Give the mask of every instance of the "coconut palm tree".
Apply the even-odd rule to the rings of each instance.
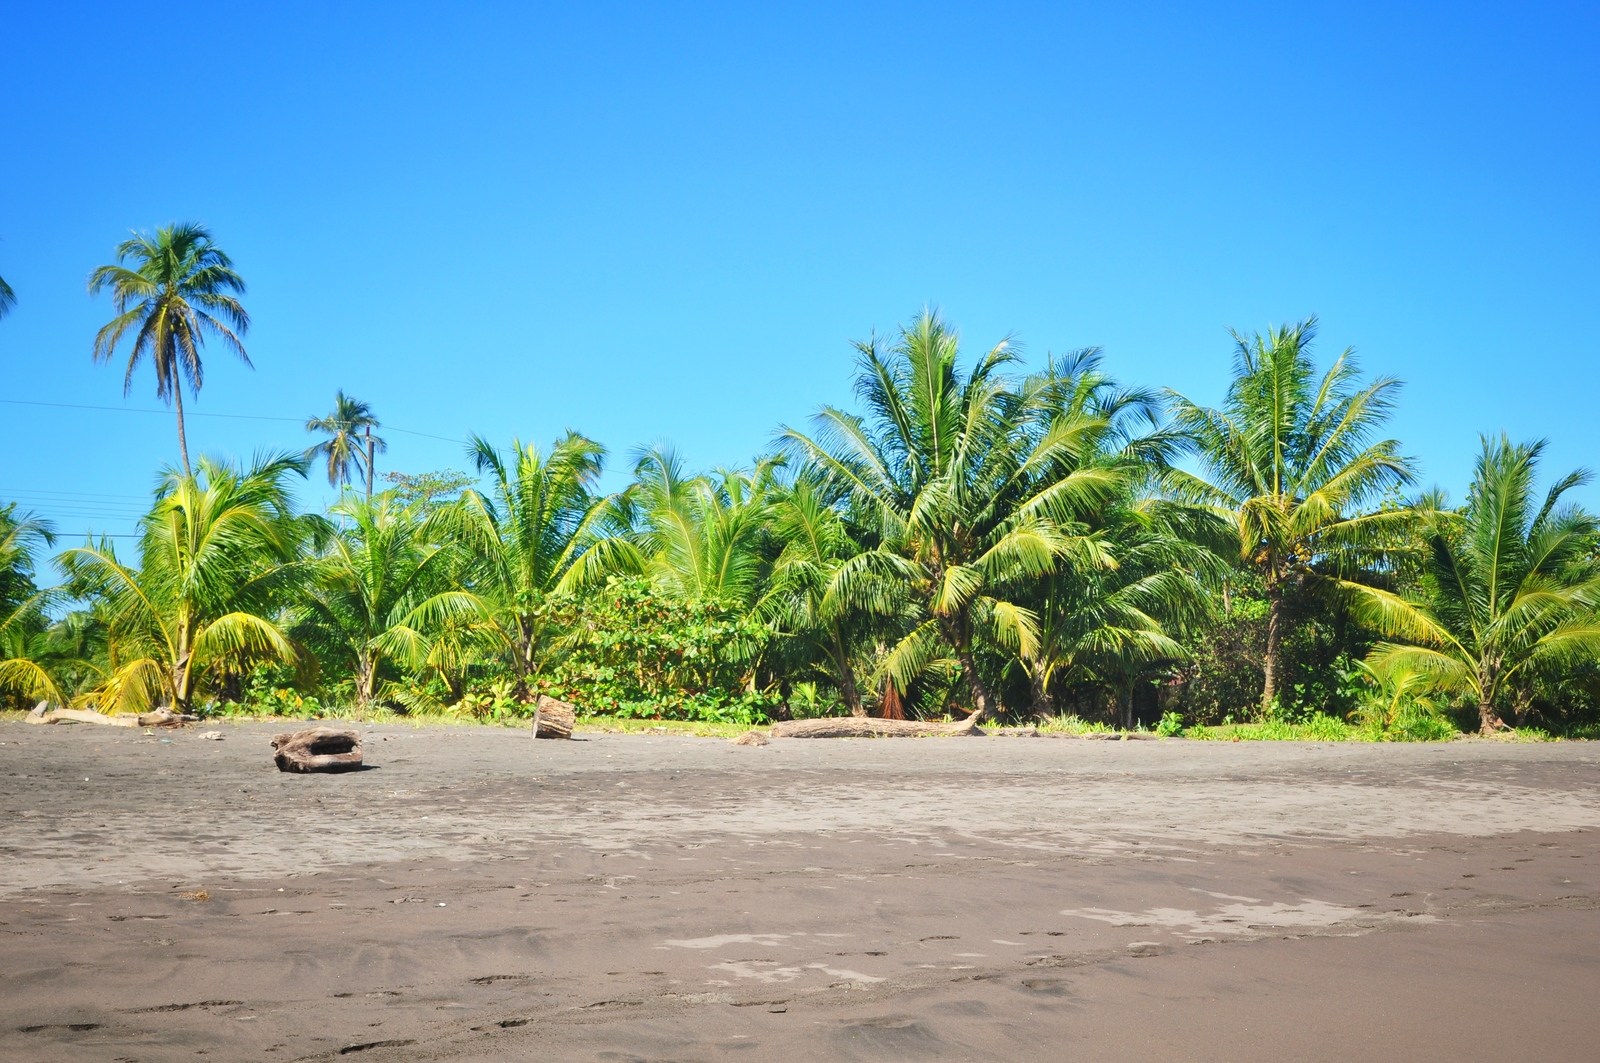
[[[1590,480],[1589,472],[1579,469],[1556,482],[1540,501],[1534,486],[1544,441],[1513,445],[1504,437],[1484,439],[1466,504],[1460,511],[1430,513],[1423,533],[1427,559],[1419,594],[1413,597],[1350,584],[1359,615],[1395,641],[1374,647],[1367,664],[1380,676],[1422,675],[1430,690],[1472,700],[1477,706],[1482,733],[1503,729],[1502,710],[1524,704],[1532,681],[1540,672],[1594,660],[1600,653],[1600,573],[1600,519],[1562,500],[1564,494]]]
[[[835,582],[844,563],[862,551],[838,508],[829,504],[824,491],[814,476],[803,474],[786,489],[775,493],[771,501],[770,531],[781,547],[756,612],[781,636],[811,644],[819,652],[847,710],[854,716],[866,716],[852,650],[851,625],[853,610],[836,590]]]
[[[250,361],[240,339],[249,328],[249,317],[237,296],[245,293],[245,285],[228,255],[215,245],[210,230],[190,222],[159,228],[153,235],[136,233],[117,247],[117,263],[96,268],[87,283],[91,296],[109,289],[117,315],[99,330],[93,344],[94,361],[109,361],[123,337],[132,332],[133,340],[125,377],[125,394],[130,393],[135,369],[148,357],[155,369],[157,397],[175,406],[182,469],[192,476],[184,425],[182,392],[185,382],[196,395],[204,378],[200,353],[207,335],[214,336],[249,366]]]
[[[927,665],[952,652],[961,667],[978,721],[999,709],[976,660],[980,644],[993,644],[1009,656],[1034,652],[1039,638],[1038,617],[1020,601],[1022,589],[1068,563],[1087,568],[1112,561],[1081,519],[1124,488],[1125,472],[1083,460],[1095,453],[1109,426],[1104,418],[1060,408],[1053,387],[1031,379],[1019,387],[1001,373],[1015,358],[1004,342],[989,351],[964,375],[959,372],[959,336],[932,312],[923,312],[887,350],[873,340],[858,344],[857,391],[869,411],[865,417],[828,407],[820,411],[813,434],[784,429],[786,447],[817,467],[858,512],[876,547],[844,562],[835,583],[847,602],[872,595],[891,581],[900,581],[916,604],[915,626],[891,649],[883,669],[902,692]]]
[[[332,508],[334,513],[349,520],[350,526],[331,539],[323,555],[312,565],[300,605],[306,641],[319,645],[330,658],[338,659],[353,674],[358,708],[364,712],[380,693],[380,673],[387,660],[415,669],[425,666],[430,652],[432,633],[443,621],[483,619],[480,604],[473,594],[447,586],[453,551],[427,539],[419,508],[402,506],[385,495],[374,501],[349,497]]]
[[[0,318],[7,316],[16,303],[16,297],[14,291],[4,278],[0,276]]]
[[[1353,352],[1347,349],[1318,380],[1309,351],[1318,330],[1315,316],[1297,324],[1246,337],[1233,332],[1236,345],[1234,375],[1221,408],[1205,408],[1174,392],[1170,393],[1174,422],[1200,466],[1199,473],[1171,470],[1167,482],[1178,497],[1217,508],[1236,528],[1240,562],[1255,568],[1262,576],[1268,607],[1261,707],[1267,711],[1277,697],[1285,595],[1293,586],[1317,579],[1322,566],[1358,558],[1412,518],[1405,509],[1376,509],[1384,494],[1412,481],[1412,467],[1395,440],[1374,438],[1391,413],[1400,382],[1384,377],[1362,386]]]
[[[40,591],[33,582],[35,552],[55,541],[50,524],[27,513],[18,514],[15,504],[0,505],[0,693],[10,692],[22,698],[64,704],[68,699],[46,659],[40,642],[48,626],[46,608],[52,598],[48,591]]]
[[[468,558],[467,585],[493,624],[494,638],[506,655],[523,697],[531,693],[531,680],[544,662],[552,629],[548,606],[552,596],[597,582],[608,572],[641,571],[643,562],[630,543],[607,534],[613,530],[614,500],[594,491],[603,465],[604,447],[571,431],[546,452],[515,439],[508,457],[480,437],[473,437],[468,448],[478,471],[491,479],[488,494],[471,488],[436,517],[440,537],[455,542]]]
[[[369,404],[346,395],[341,389],[336,392],[335,408],[327,417],[307,419],[306,431],[326,433],[328,438],[307,449],[307,456],[313,460],[325,459],[330,487],[350,483],[353,471],[364,474],[367,500],[372,498],[374,487],[375,455],[387,450],[383,439],[372,434],[374,429],[381,426]]]
[[[1059,684],[1084,683],[1111,687],[1125,704],[1132,680],[1152,667],[1181,660],[1189,656],[1180,638],[1211,615],[1211,591],[1223,569],[1220,559],[1194,532],[1193,515],[1160,500],[1136,500],[1119,505],[1108,514],[1098,530],[1117,564],[1084,569],[1065,567],[1039,583],[1036,597],[1025,599],[1040,619],[1036,649],[1018,661],[1029,680],[1036,712],[1044,716],[1054,712],[1054,691]]]
[[[618,505],[633,527],[631,538],[646,561],[646,570],[656,588],[683,601],[712,601],[749,607],[759,594],[767,566],[767,523],[776,459],[762,460],[754,471],[722,470],[707,476],[687,477],[680,459],[668,448],[645,449],[635,465],[635,480]]]
[[[108,542],[67,550],[59,557],[75,595],[101,601],[108,626],[112,669],[93,699],[104,709],[147,706],[164,700],[179,712],[188,712],[201,681],[227,673],[236,674],[255,661],[293,662],[297,653],[275,616],[284,591],[294,579],[306,528],[293,512],[287,480],[306,471],[303,457],[265,457],[247,471],[201,458],[197,475],[169,472],[151,511],[141,521],[138,568],[123,562]]]

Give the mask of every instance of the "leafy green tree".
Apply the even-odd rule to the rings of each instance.
[[[1236,528],[1239,559],[1260,572],[1268,605],[1261,705],[1268,712],[1278,694],[1285,596],[1294,586],[1320,578],[1321,568],[1353,560],[1388,541],[1398,526],[1412,520],[1409,511],[1378,507],[1385,494],[1412,480],[1412,469],[1395,440],[1374,438],[1391,413],[1400,382],[1382,377],[1362,387],[1353,353],[1347,349],[1318,380],[1309,351],[1318,327],[1314,318],[1247,338],[1237,333],[1234,374],[1221,409],[1203,407],[1176,393],[1170,394],[1175,425],[1200,463],[1200,473],[1171,470],[1168,481],[1178,497],[1226,511]]]
[[[992,645],[1009,656],[1035,653],[1039,637],[1038,616],[1021,602],[1025,588],[1068,562],[1085,568],[1110,562],[1110,557],[1085,526],[1082,518],[1124,488],[1125,473],[1085,462],[1109,427],[1101,417],[1060,410],[1051,386],[1031,380],[1019,388],[1001,372],[1016,359],[1003,343],[988,351],[965,376],[958,371],[959,336],[932,312],[925,312],[886,350],[874,340],[859,344],[857,389],[869,416],[824,407],[813,434],[784,430],[785,443],[850,499],[876,545],[844,563],[835,584],[846,602],[871,596],[889,580],[902,581],[917,609],[914,626],[891,650],[883,668],[898,690],[908,690],[918,674],[948,651],[960,662],[978,720],[999,708],[976,659],[979,646]]]
[[[453,619],[480,617],[479,603],[472,594],[447,586],[451,576],[451,551],[427,539],[419,512],[382,495],[371,501],[347,497],[332,512],[349,520],[349,526],[330,539],[324,553],[313,563],[299,607],[305,618],[305,640],[318,646],[353,676],[358,708],[364,713],[381,693],[380,676],[386,660],[417,670],[428,662],[432,634],[438,626]]]
[[[1035,711],[1042,715],[1054,713],[1053,688],[1061,684],[1082,683],[1111,688],[1121,700],[1127,717],[1132,685],[1153,666],[1180,661],[1189,656],[1181,636],[1201,626],[1210,613],[1210,594],[1221,568],[1216,555],[1180,532],[1187,514],[1171,514],[1166,503],[1145,500],[1116,510],[1098,532],[1117,562],[1114,566],[1065,567],[1041,582],[1042,598],[1032,604],[1039,618],[1039,637],[1034,650],[1019,661],[1030,681]]]
[[[506,456],[480,437],[474,437],[469,449],[479,473],[491,480],[487,494],[472,488],[437,518],[438,534],[455,543],[471,560],[466,576],[467,585],[492,621],[494,640],[504,652],[522,696],[528,696],[555,633],[549,614],[550,596],[601,581],[608,572],[640,571],[643,562],[629,542],[606,535],[613,529],[614,501],[595,492],[605,453],[599,444],[571,431],[546,452],[517,440]]]
[[[94,698],[103,709],[138,708],[165,701],[177,711],[188,712],[202,683],[242,672],[253,662],[294,662],[297,652],[275,617],[284,592],[296,577],[306,528],[293,511],[287,480],[306,471],[302,457],[266,457],[247,471],[201,458],[197,474],[170,472],[153,507],[141,522],[138,568],[123,562],[108,542],[66,550],[60,559],[75,595],[100,602],[108,629],[112,669]]]
[[[134,335],[125,378],[125,394],[131,391],[134,370],[148,357],[156,373],[157,397],[175,406],[183,473],[192,475],[184,425],[182,392],[185,381],[196,395],[202,384],[201,350],[207,335],[215,336],[249,366],[250,362],[240,338],[249,328],[249,317],[237,296],[245,294],[245,284],[228,255],[215,245],[211,233],[203,226],[187,223],[160,228],[152,235],[137,233],[117,247],[117,263],[95,268],[87,284],[91,295],[109,289],[117,315],[95,336],[93,360],[108,361],[125,335]]]
[[[369,404],[346,395],[342,390],[336,392],[335,407],[327,417],[308,419],[305,427],[308,432],[327,434],[327,438],[308,449],[307,455],[311,460],[325,459],[329,486],[349,485],[353,471],[364,476],[367,499],[371,500],[374,489],[375,456],[387,450],[384,439],[371,434],[375,428],[381,427]]]
[[[389,485],[387,489],[402,505],[417,505],[426,513],[453,503],[463,490],[473,485],[475,477],[458,470],[449,469],[413,474],[390,471],[382,475]]]
[[[1504,436],[1484,439],[1466,504],[1460,511],[1432,513],[1424,532],[1427,565],[1416,597],[1351,584],[1361,615],[1394,641],[1377,646],[1367,659],[1374,672],[1398,684],[1408,672],[1427,677],[1429,689],[1475,702],[1483,734],[1505,727],[1500,712],[1523,704],[1537,675],[1593,662],[1600,653],[1600,561],[1600,520],[1562,499],[1569,491],[1589,481],[1590,473],[1580,470],[1561,478],[1540,500],[1534,486],[1544,442],[1512,445]]]
[[[539,689],[583,706],[588,712],[626,717],[761,724],[777,698],[749,689],[750,667],[766,636],[761,619],[737,606],[712,599],[684,600],[663,592],[642,575],[608,577],[603,586],[587,588],[582,594],[558,594],[551,599],[552,625],[561,631],[559,660],[539,676]]]

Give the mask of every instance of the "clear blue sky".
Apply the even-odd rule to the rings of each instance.
[[[0,97],[8,102],[0,180],[0,267],[20,301],[0,327],[0,399],[154,409],[154,379],[144,374],[123,399],[123,364],[91,365],[91,338],[112,307],[85,294],[85,278],[130,231],[186,219],[208,224],[249,283],[251,372],[213,345],[195,412],[290,418],[287,422],[193,417],[190,447],[221,455],[306,446],[303,419],[328,412],[336,387],[371,402],[390,430],[390,469],[462,468],[465,435],[548,441],[570,426],[606,443],[620,472],[637,445],[670,441],[694,467],[742,464],[821,404],[850,402],[850,340],[891,330],[927,303],[940,307],[975,351],[1013,332],[1030,355],[1101,344],[1116,375],[1218,401],[1230,367],[1228,332],[1320,314],[1323,358],[1354,345],[1366,369],[1408,381],[1394,431],[1431,481],[1460,498],[1481,431],[1550,437],[1548,473],[1600,462],[1593,368],[1600,327],[1600,16],[1593,4],[1392,4],[1114,5],[531,4],[176,4],[137,12],[122,5],[18,5],[0,42]],[[177,460],[170,416],[0,404],[0,500],[21,498],[74,540],[85,529],[128,533],[160,466]],[[303,497],[317,505],[328,493],[313,479]]]

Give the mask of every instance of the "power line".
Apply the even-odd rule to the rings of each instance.
[[[144,408],[121,407],[9,399],[0,399],[1,404],[50,408],[128,413],[153,414],[170,417],[172,410]],[[185,417],[207,417],[211,418],[282,422],[304,425],[305,418],[265,415],[185,411]],[[382,430],[459,444],[465,446],[468,441],[389,425],[381,425]]]

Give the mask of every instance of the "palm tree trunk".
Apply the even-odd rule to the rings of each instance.
[[[840,674],[840,691],[843,702],[853,717],[866,717],[866,710],[862,701],[852,666],[847,659],[842,659],[839,664]]]
[[[1509,729],[1494,707],[1494,692],[1497,688],[1496,676],[1492,674],[1479,674],[1479,694],[1480,734],[1490,735]]]
[[[375,450],[370,427],[365,429],[366,444],[366,500],[370,502],[373,494],[374,484],[374,468]]]
[[[376,661],[364,653],[358,661],[356,681],[357,709],[357,719],[363,719],[372,700],[376,667]]]
[[[1264,682],[1261,709],[1263,716],[1271,711],[1277,692],[1278,667],[1281,650],[1281,618],[1283,601],[1281,589],[1275,585],[1268,585],[1268,620],[1266,644],[1263,660]]]
[[[173,711],[181,715],[188,713],[190,698],[190,686],[192,655],[192,637],[187,625],[180,624],[176,658],[172,666],[171,677],[174,703],[172,707]]]
[[[1046,719],[1055,715],[1056,709],[1053,697],[1048,688],[1043,669],[1028,672],[1032,697],[1032,712],[1041,719]]]
[[[941,625],[947,641],[951,644],[966,676],[975,709],[969,720],[975,725],[994,714],[994,704],[991,694],[979,675],[976,660],[971,648],[970,629],[966,617],[946,619]]]
[[[173,392],[176,415],[177,432],[183,469],[186,476],[193,477],[187,448],[181,391],[182,383],[179,379],[173,388]]]

